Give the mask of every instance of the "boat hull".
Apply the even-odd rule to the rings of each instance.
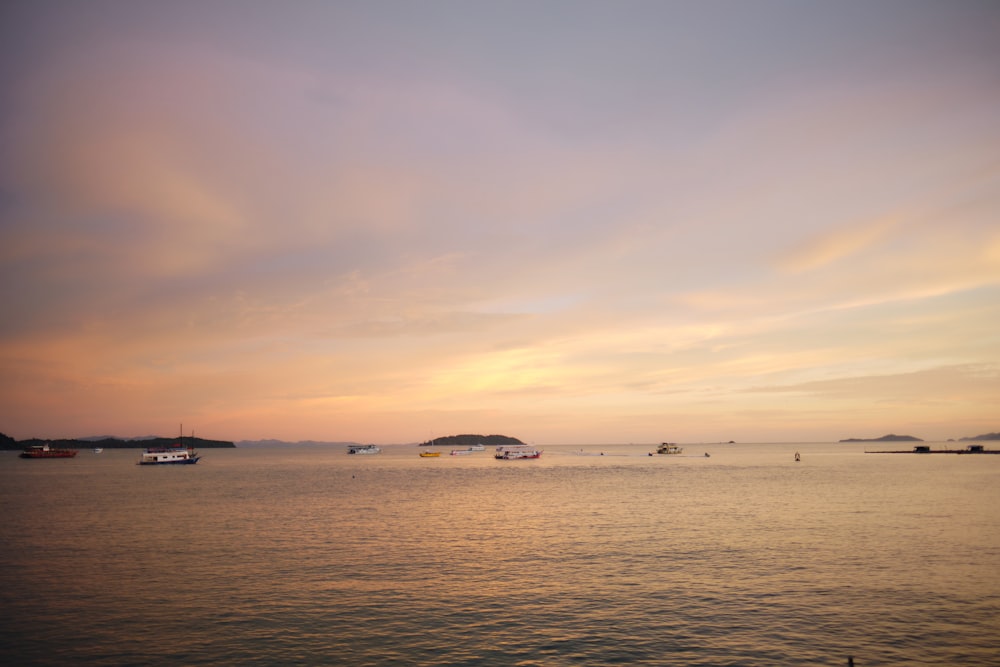
[[[196,464],[200,459],[199,455],[195,457],[179,460],[146,461],[139,461],[137,465],[142,465],[146,466],[151,465],[189,465]]]
[[[74,458],[77,454],[77,450],[50,450],[45,452],[22,452],[19,458],[32,459],[68,458]]]

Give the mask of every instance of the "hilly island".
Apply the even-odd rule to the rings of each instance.
[[[918,442],[922,442],[923,440],[914,436],[906,435],[889,434],[876,438],[849,438],[840,440],[841,443],[848,442],[903,442],[907,441]]]
[[[235,443],[230,441],[212,440],[189,436],[177,436],[169,438],[161,437],[154,437],[131,439],[119,438],[110,436],[80,439],[46,439],[32,438],[18,441],[0,432],[0,450],[20,450],[31,446],[48,444],[61,449],[86,449],[96,447],[108,449],[133,449],[182,446],[200,449],[225,448],[236,448]]]
[[[501,435],[495,435],[462,434],[436,438],[419,444],[420,446],[465,447],[479,445],[495,446],[508,445],[519,445],[524,443],[518,439],[513,437]]]

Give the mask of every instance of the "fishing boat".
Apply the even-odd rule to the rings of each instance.
[[[428,458],[429,457],[440,457],[440,452],[436,451],[423,451],[419,453],[420,457]]]
[[[657,449],[657,454],[676,455],[683,453],[683,448],[674,443],[663,442]]]
[[[26,448],[20,453],[20,458],[33,459],[62,458],[72,458],[77,455],[78,450],[53,448],[47,443],[42,445],[33,445]]]
[[[377,454],[381,452],[381,448],[373,444],[367,445],[353,445],[348,447],[348,454]]]
[[[201,458],[199,454],[194,451],[193,447],[186,448],[179,444],[177,446],[171,447],[155,447],[143,449],[138,465],[165,465],[188,464],[196,464]]]
[[[501,445],[496,448],[494,458],[501,460],[530,459],[539,459],[543,452],[530,445],[521,445]]]

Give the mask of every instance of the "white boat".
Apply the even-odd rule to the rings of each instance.
[[[162,447],[148,448],[142,451],[138,465],[192,464],[196,464],[201,457],[195,452],[193,448],[185,448],[179,445],[174,447]]]
[[[683,448],[673,443],[663,442],[657,449],[657,454],[664,454],[671,455],[680,454],[683,452]]]
[[[368,445],[353,445],[348,447],[348,454],[377,454],[381,452],[381,448],[373,444]]]
[[[95,447],[93,450],[94,455],[95,454],[99,454],[103,452],[103,448],[99,447]]]
[[[481,444],[477,444],[469,447],[465,449],[455,449],[451,450],[450,455],[468,455],[477,452],[481,451],[485,451],[485,446]]]
[[[502,460],[529,459],[539,459],[543,452],[530,445],[501,445],[496,448],[495,453],[495,458]]]

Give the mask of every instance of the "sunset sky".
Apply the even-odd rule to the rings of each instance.
[[[0,431],[16,438],[173,435],[181,424],[202,438],[408,442],[457,433],[502,433],[536,443],[828,441],[896,432],[936,440],[1000,430],[1000,3],[987,1],[435,1],[14,1],[0,7]]]

